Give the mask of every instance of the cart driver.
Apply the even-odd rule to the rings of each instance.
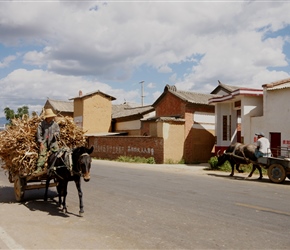
[[[35,172],[34,173],[36,174],[42,172],[43,167],[47,160],[48,152],[56,152],[60,149],[59,148],[57,140],[59,138],[60,130],[59,125],[53,120],[56,116],[52,110],[53,109],[45,109],[44,112],[44,120],[41,121],[38,126],[37,131],[37,141],[39,144],[39,154],[37,164],[37,168]]]
[[[265,136],[263,132],[255,133],[258,137],[257,144],[257,148],[255,152],[255,155],[257,158],[265,156],[271,156],[270,143],[268,139]]]

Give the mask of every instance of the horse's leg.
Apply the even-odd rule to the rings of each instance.
[[[82,201],[83,194],[81,188],[81,181],[79,176],[76,180],[75,178],[76,189],[77,187],[79,198],[79,205],[80,209],[79,214],[81,216],[83,216],[84,211],[83,206],[83,199]]]
[[[248,178],[252,177],[252,175],[256,169],[256,166],[253,165],[252,169],[249,175],[248,174]]]
[[[240,164],[237,164],[236,166],[236,170],[240,173],[244,173],[244,171],[239,168],[240,166]]]
[[[46,182],[45,191],[44,197],[44,201],[47,201],[48,191],[49,184],[50,182],[50,178],[47,178]]]
[[[258,165],[254,164],[253,163],[253,167],[251,172],[248,177],[252,177],[252,175],[257,168],[259,172],[259,178],[257,179],[261,180],[263,178],[261,166],[257,164]]]
[[[231,170],[232,168],[231,173],[229,176],[232,176],[230,177],[234,176],[235,162],[233,161],[229,161],[229,162],[231,166]]]
[[[58,200],[58,205],[60,208],[62,204],[62,200],[61,197],[63,192],[62,183],[60,180],[57,186],[57,189],[59,201]]]
[[[258,167],[254,164],[253,163],[252,169],[249,175],[248,174],[248,178],[252,177],[252,175],[256,169]]]
[[[66,181],[60,181],[58,184],[57,188],[59,200],[58,204],[60,208],[61,207],[63,208],[61,209],[65,212],[67,212],[66,201],[67,192],[67,188],[68,182]]]
[[[64,184],[63,189],[63,200],[62,204],[63,208],[63,210],[66,214],[68,212],[67,209],[66,202],[67,192],[68,182],[67,180]]]

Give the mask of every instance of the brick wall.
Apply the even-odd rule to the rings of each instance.
[[[157,117],[168,116],[172,116],[177,115],[183,117],[185,112],[185,102],[183,101],[179,98],[172,94],[173,93],[168,92],[160,102],[155,108],[156,114]]]
[[[112,160],[116,159],[120,156],[129,156],[133,157],[136,156],[148,158],[152,156],[157,164],[163,164],[164,160],[164,145],[163,138],[155,137],[145,137],[141,136],[136,137],[124,136],[93,136],[88,138],[89,146],[94,146],[94,150],[91,156],[103,159],[108,159]]]

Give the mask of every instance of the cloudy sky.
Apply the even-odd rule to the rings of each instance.
[[[112,103],[136,102],[141,104],[142,86],[139,82],[144,81],[144,105],[152,104],[162,93],[166,84],[175,85],[180,90],[209,93],[216,87],[219,81],[231,85],[259,88],[264,84],[290,77],[290,17],[289,13],[290,1],[254,1],[157,1],[117,1],[60,1],[53,0],[47,1],[0,1],[0,117],[4,117],[3,108],[8,107],[15,110],[26,104],[30,111],[40,111],[47,99],[68,100],[78,95],[79,89],[84,93],[100,90],[118,99]]]

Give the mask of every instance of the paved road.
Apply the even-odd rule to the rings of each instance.
[[[69,184],[68,204],[69,214],[63,214],[57,207],[53,199],[56,194],[53,188],[48,195],[52,198],[47,203],[42,200],[44,190],[38,190],[26,191],[24,203],[18,203],[14,201],[13,185],[9,183],[7,177],[0,170],[0,249],[135,249],[289,249],[290,243],[290,208],[289,204],[290,185],[289,181],[282,185],[270,183],[266,177],[263,181],[256,181],[257,176],[249,180],[245,180],[246,174],[237,174],[237,178],[229,178],[228,173],[205,171],[203,166],[128,164],[94,160],[90,183],[83,183],[85,214],[82,218],[78,216],[78,199],[76,190],[73,183]]]

